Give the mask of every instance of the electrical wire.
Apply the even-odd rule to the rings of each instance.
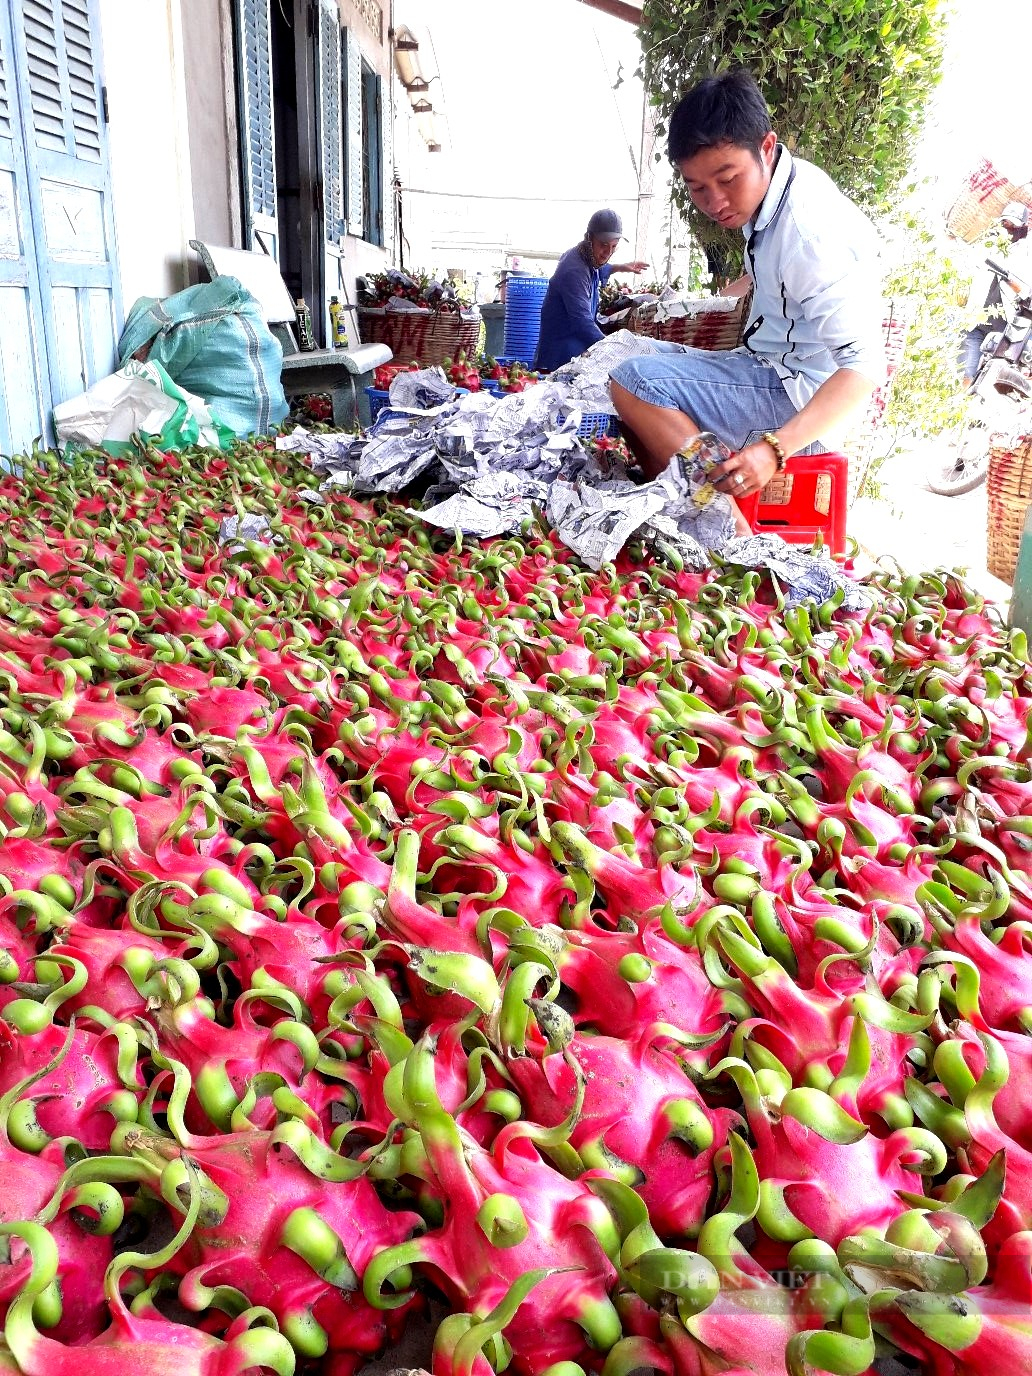
[[[570,197],[497,195],[457,191],[446,191],[402,186],[402,194],[434,196],[446,198],[515,202],[558,204],[637,204],[638,196],[620,196],[600,198],[596,196],[586,197]]]

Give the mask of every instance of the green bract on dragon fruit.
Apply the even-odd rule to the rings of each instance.
[[[1032,740],[1027,646],[953,574],[872,576],[874,608],[861,618],[830,604],[790,609],[768,577],[730,566],[690,575],[630,545],[617,564],[591,574],[539,524],[510,539],[473,544],[432,531],[401,504],[305,500],[310,474],[267,443],[220,453],[30,456],[0,490],[0,1372],[38,1376],[354,1376],[374,1359],[449,1376],[632,1376],[854,1376],[910,1370],[945,1376],[1032,1371]],[[219,543],[222,520],[263,517],[267,538]]]

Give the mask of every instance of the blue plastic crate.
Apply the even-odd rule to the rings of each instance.
[[[389,391],[377,389],[372,387],[365,387],[365,392],[369,400],[370,418],[370,423],[374,424],[381,413],[385,408],[389,408]],[[468,394],[469,389],[456,387],[454,391],[456,396]]]
[[[514,276],[509,276],[506,284],[505,315],[503,335],[505,354],[529,361],[534,357],[539,339],[541,312],[544,298],[548,285],[548,279]]]
[[[536,300],[544,299],[549,283],[549,279],[544,277],[509,273],[506,278],[506,304],[510,296],[529,297]]]
[[[599,438],[603,436],[617,437],[619,433],[618,417],[605,413],[593,413],[587,412],[582,415],[577,431],[578,436],[585,438]]]

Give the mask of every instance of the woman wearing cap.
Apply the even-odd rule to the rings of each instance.
[[[603,334],[596,320],[600,289],[614,272],[642,272],[649,264],[639,261],[616,265],[610,261],[622,237],[622,221],[613,209],[601,209],[591,214],[583,240],[562,255],[552,276],[542,305],[540,334],[535,366],[546,371],[558,368],[602,338]]]

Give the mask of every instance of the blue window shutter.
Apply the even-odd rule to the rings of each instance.
[[[256,247],[256,234],[277,236],[277,209],[272,81],[271,32],[268,0],[237,0],[238,69],[243,185],[248,247]]]
[[[13,90],[13,79],[9,79],[8,72],[8,60],[4,52],[3,35],[0,32],[0,139],[13,139],[13,129],[11,109],[11,97],[8,90]]]
[[[72,126],[67,132],[77,159],[101,160],[100,112],[96,98],[96,77],[90,33],[87,0],[62,0],[63,31],[68,90],[68,116]]]
[[[362,67],[361,52],[352,31],[345,31],[346,165],[346,208],[348,233],[355,236],[362,237],[364,222],[363,189]]]
[[[24,182],[17,158],[7,165],[14,174],[17,201],[27,206],[19,271],[28,274],[29,302],[34,319],[40,395],[59,402],[83,390],[114,368],[119,308],[101,76],[99,0],[17,0],[7,6],[13,50],[4,54],[6,119],[20,138]]]
[[[325,235],[328,242],[337,244],[345,232],[343,167],[344,163],[341,114],[342,97],[341,44],[342,34],[336,0],[322,0],[320,11],[320,114]]]
[[[363,188],[364,202],[364,236],[366,240],[379,246],[384,245],[383,200],[383,138],[381,116],[381,78],[370,69],[363,66],[363,130],[364,176]]]
[[[392,80],[388,77],[387,81],[381,81],[379,85],[381,126],[383,151],[382,156],[381,182],[382,218],[383,229],[382,244],[392,256],[395,237],[394,172],[394,148],[393,131],[394,109]]]

